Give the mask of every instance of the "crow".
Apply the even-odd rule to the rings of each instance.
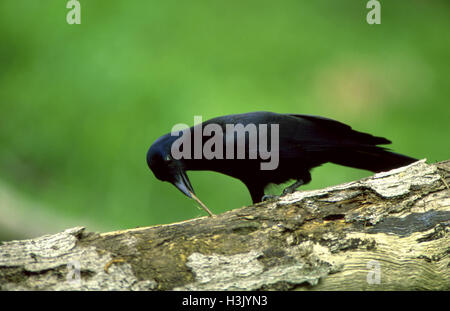
[[[189,170],[202,170],[218,172],[238,179],[244,183],[250,193],[253,203],[259,202],[265,199],[264,190],[268,184],[280,184],[292,180],[296,181],[283,191],[283,195],[294,192],[298,187],[311,181],[311,169],[328,162],[354,168],[377,172],[386,171],[418,161],[411,157],[392,152],[385,148],[377,146],[392,143],[387,139],[356,131],[349,126],[335,120],[319,116],[298,114],[284,114],[261,111],[217,117],[183,130],[175,130],[159,138],[152,144],[147,153],[147,164],[157,179],[171,183],[187,196],[202,204],[195,195],[193,188],[186,173]],[[211,216],[213,214],[202,205]]]

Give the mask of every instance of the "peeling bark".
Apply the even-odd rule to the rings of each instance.
[[[7,290],[290,290],[450,290],[450,192],[448,188],[450,172],[450,161],[429,165],[423,160],[407,166],[357,181],[314,191],[299,191],[281,198],[230,211],[214,217],[203,217],[178,223],[104,233],[89,233],[82,227],[71,228],[60,233],[27,240],[6,242],[0,245],[0,289]]]

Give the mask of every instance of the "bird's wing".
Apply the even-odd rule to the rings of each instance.
[[[316,131],[315,132],[320,135],[322,139],[326,138],[337,139],[344,143],[355,144],[370,145],[391,144],[391,141],[385,138],[381,137],[374,136],[370,134],[360,132],[353,130],[350,126],[335,120],[323,117],[311,115],[289,114],[287,115],[289,116],[297,118],[302,122],[307,121],[311,122]]]
[[[206,121],[204,124],[213,123],[220,125],[225,132],[224,139],[228,140],[232,138],[225,131],[226,124],[231,124],[256,125],[258,134],[260,131],[260,126],[264,124],[268,125],[269,132],[272,125],[278,124],[279,128],[279,150],[280,156],[294,157],[299,155],[299,152],[317,152],[330,151],[347,146],[375,146],[381,144],[387,144],[391,143],[389,140],[353,130],[350,126],[335,120],[319,116],[298,114],[282,114],[270,112],[261,111],[248,113],[223,116]],[[235,139],[239,140],[237,136],[246,135],[245,139],[247,147],[252,147],[247,145],[249,133],[244,133],[235,133]],[[268,134],[269,141],[272,137]],[[314,156],[313,153],[308,156]]]

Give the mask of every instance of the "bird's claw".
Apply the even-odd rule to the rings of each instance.
[[[294,193],[296,190],[297,189],[291,189],[287,188],[283,190],[281,196],[283,196]]]
[[[275,195],[264,195],[261,199],[262,202],[275,199],[279,198],[279,196]]]
[[[300,179],[291,185],[287,187],[282,191],[282,195],[280,196],[284,196],[288,194],[291,194],[297,191],[297,188],[304,184],[303,180]]]

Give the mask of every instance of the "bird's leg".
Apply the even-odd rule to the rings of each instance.
[[[301,179],[299,179],[291,185],[285,188],[282,193],[282,196],[295,192],[297,188],[304,184],[304,181]]]

